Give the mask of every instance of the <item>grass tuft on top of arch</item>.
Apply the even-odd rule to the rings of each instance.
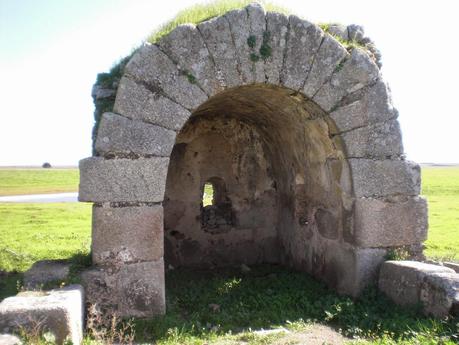
[[[203,3],[194,5],[179,12],[174,18],[162,25],[148,36],[146,41],[152,43],[158,42],[161,38],[169,33],[179,25],[191,23],[196,25],[210,19],[224,14],[229,11],[237,9],[241,9],[254,2],[261,3],[267,11],[273,11],[286,14],[286,15],[290,14],[290,11],[283,7],[275,5],[271,3],[263,1],[243,0],[217,0],[211,2]]]

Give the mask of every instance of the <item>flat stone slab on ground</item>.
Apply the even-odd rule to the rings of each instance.
[[[20,339],[16,336],[9,334],[0,334],[0,345],[21,345],[22,343]]]
[[[459,308],[459,276],[453,269],[442,266],[413,261],[385,261],[381,267],[378,287],[384,293],[396,304],[407,306],[411,306],[422,305],[424,313],[438,317],[444,317],[453,312],[457,313]]]
[[[42,285],[50,282],[59,281],[65,280],[69,274],[70,267],[70,263],[62,260],[43,260],[35,263],[33,265],[29,270],[25,272],[24,277],[24,286],[28,289],[33,289],[42,287]]]
[[[16,296],[4,299],[0,304],[0,332],[9,333],[16,333],[23,329],[33,329],[38,325],[43,332],[49,331],[55,335],[57,344],[63,344],[66,338],[70,339],[74,345],[80,344],[83,337],[83,315],[84,292],[82,286],[78,285],[72,285],[65,288],[41,292],[29,291],[21,293]]]

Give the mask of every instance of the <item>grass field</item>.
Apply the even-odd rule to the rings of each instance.
[[[316,323],[324,323],[354,339],[362,339],[358,344],[455,344],[459,339],[459,322],[458,318],[441,321],[418,316],[413,310],[403,310],[393,305],[375,290],[369,290],[361,300],[357,301],[339,296],[305,274],[292,272],[275,266],[259,266],[244,274],[237,269],[220,270],[216,272],[192,272],[184,270],[174,270],[166,274],[168,312],[165,317],[152,320],[135,320],[134,327],[139,341],[147,341],[155,337],[157,344],[249,344],[256,345],[276,343],[289,345],[288,336],[282,333],[264,336],[253,333],[251,329],[283,327],[294,334],[304,332]],[[0,273],[0,299],[16,293],[21,279],[21,274],[37,260],[48,259],[69,259],[73,262],[79,263],[88,259],[90,232],[90,205],[81,203],[15,204],[0,203],[0,270],[8,273]],[[459,258],[459,168],[430,168],[423,168],[423,194],[429,199],[430,230],[426,253],[432,257]],[[56,192],[54,184],[76,187],[77,170],[44,170],[10,171],[0,170],[0,194],[9,194],[4,190],[14,190],[29,193],[37,190],[41,193]],[[212,190],[206,186],[204,204],[211,204]],[[57,175],[49,174],[50,171],[62,173],[65,183],[56,183]],[[14,183],[3,181],[14,175]],[[216,305],[218,310],[213,310],[209,305]],[[93,340],[87,340],[85,344],[94,344]]]
[[[79,173],[78,169],[38,169],[0,169],[0,196],[9,195],[38,194],[66,192],[76,192],[78,188]]]
[[[422,194],[428,199],[429,213],[429,228],[428,239],[425,243],[426,247],[425,255],[435,258],[453,259],[459,262],[459,167],[429,167],[422,169]]]

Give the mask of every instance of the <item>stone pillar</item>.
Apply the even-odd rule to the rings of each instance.
[[[147,317],[165,313],[165,304],[163,230],[163,209],[161,203],[163,199],[169,158],[165,157],[135,158],[114,158],[92,157],[80,161],[80,189],[79,200],[93,202],[92,246],[92,256],[94,267],[83,274],[83,281],[86,288],[88,302],[99,305],[106,312],[116,313],[121,316]],[[100,137],[105,145],[117,146],[115,135],[111,135],[103,120],[98,134],[106,133],[109,140],[104,140],[105,136]],[[138,140],[142,140],[142,136],[133,136],[129,139],[137,142],[132,142],[131,147],[138,145]],[[159,150],[168,154],[168,147],[164,145]],[[169,140],[175,139],[175,132],[171,133]],[[156,135],[156,140],[163,140]],[[122,119],[123,122],[132,120]],[[101,146],[96,143],[96,148]]]

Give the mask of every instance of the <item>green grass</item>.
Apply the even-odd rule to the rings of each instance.
[[[229,11],[242,8],[253,2],[253,0],[220,0],[201,4],[197,4],[181,11],[171,20],[167,22],[154,31],[147,39],[148,42],[155,43],[159,41],[161,37],[166,35],[179,25],[189,23],[194,24],[198,24],[209,19],[219,16]],[[282,13],[289,14],[289,11],[282,7],[269,3],[262,2],[267,11],[274,11]]]
[[[70,259],[74,265],[79,265],[88,259],[91,226],[90,217],[90,205],[81,203],[50,203],[32,204],[0,203],[0,227],[1,231],[0,242],[0,271],[7,272],[3,279],[0,275],[0,299],[15,294],[21,283],[22,273],[30,267],[36,261],[47,259]]]
[[[428,239],[425,243],[426,247],[425,253],[428,257],[459,261],[459,167],[426,167],[422,169],[422,194],[427,198],[429,209],[429,228]]]
[[[0,169],[0,196],[9,195],[37,194],[46,193],[71,192],[77,191],[78,187],[79,173],[78,169]]]
[[[183,269],[168,272],[166,277],[168,310],[166,315],[153,321],[136,320],[136,332],[141,341],[156,339],[156,344],[201,344],[227,338],[232,339],[249,334],[251,330],[283,327],[297,331],[303,330],[311,323],[326,323],[341,331],[345,335],[355,338],[362,337],[378,340],[388,335],[388,340],[413,340],[422,336],[434,341],[440,336],[451,336],[458,331],[456,324],[459,320],[439,321],[419,316],[415,310],[403,309],[394,305],[374,289],[369,289],[361,300],[355,301],[347,297],[340,296],[306,274],[290,271],[282,267],[262,265],[254,268],[248,273],[244,274],[238,269],[223,269],[212,271],[194,271]],[[212,309],[211,304],[218,305],[218,310]]]

